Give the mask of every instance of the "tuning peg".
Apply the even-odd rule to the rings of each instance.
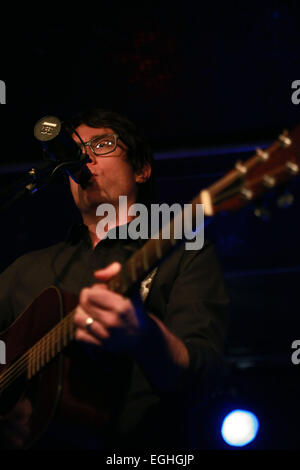
[[[277,199],[277,204],[279,208],[286,208],[290,207],[293,203],[295,199],[295,198],[293,194],[289,192],[286,192]]]
[[[287,148],[288,147],[292,144],[292,141],[288,135],[289,134],[288,130],[284,130],[282,134],[281,135],[280,134],[278,139],[283,147]]]
[[[270,210],[264,207],[260,206],[257,206],[254,211],[254,215],[258,218],[264,221],[269,221],[271,216]]]

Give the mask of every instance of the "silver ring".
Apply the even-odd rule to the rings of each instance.
[[[92,334],[91,327],[94,321],[95,320],[91,317],[89,317],[86,319],[86,323],[85,325],[86,331],[90,334]]]

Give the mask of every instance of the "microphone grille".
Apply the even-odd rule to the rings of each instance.
[[[54,116],[46,116],[42,118],[35,124],[34,129],[34,135],[38,141],[49,141],[53,139],[59,134],[61,129],[61,124],[62,126],[60,119]]]

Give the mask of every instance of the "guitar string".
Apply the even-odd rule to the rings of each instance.
[[[54,327],[14,363],[0,374],[0,390],[4,390],[6,388],[24,372],[30,368],[33,372],[29,378],[32,378],[41,368],[61,351],[65,345],[62,346],[62,343],[68,342],[68,336],[70,336],[69,342],[73,339],[74,329],[69,331],[66,327],[72,326],[74,328],[73,322],[68,322],[73,316],[73,311],[68,314]],[[111,290],[117,290],[123,293],[122,284],[118,281],[125,279],[113,279],[109,286]],[[136,253],[125,263],[125,269],[121,271],[127,274],[125,277],[128,281],[128,262],[133,261],[135,266],[138,264],[134,260]],[[145,262],[145,253],[143,253],[143,262]],[[67,329],[67,335],[62,336],[62,331],[64,334]],[[145,246],[140,249],[144,252]],[[156,244],[159,239],[155,239]],[[56,337],[56,333],[61,333]],[[58,350],[56,351],[56,346]]]
[[[0,390],[4,390],[6,388],[27,369],[27,371],[31,369],[33,372],[29,379],[35,375],[42,367],[60,352],[68,341],[70,342],[73,338],[74,334],[74,325],[72,321],[73,315],[73,311],[71,311],[54,327],[14,363],[0,374]],[[114,290],[118,289],[122,292],[124,286],[120,285],[119,279],[113,279],[110,283],[110,289]]]
[[[30,349],[25,353],[11,366],[0,374],[0,379],[5,379],[0,381],[0,390],[5,388],[10,385],[13,380],[14,380],[29,367],[34,370],[32,376],[36,374],[41,367],[37,367],[37,359],[41,358],[41,352],[44,356],[44,363],[45,361],[45,353],[47,353],[46,363],[49,356],[50,358],[48,362],[60,352],[55,350],[57,346],[60,350],[66,341],[67,342],[69,335],[71,340],[73,339],[74,329],[74,325],[72,321],[73,315],[73,310],[65,317]],[[60,334],[56,337],[57,333],[61,333]]]
[[[3,371],[0,375],[0,390],[6,388],[19,376],[26,370],[33,369],[33,373],[30,378],[36,374],[42,367],[60,352],[69,342],[73,339],[74,333],[74,326],[72,321],[73,315],[73,311],[67,315],[54,327],[33,346],[25,353],[12,365]],[[120,285],[118,283],[116,287],[114,283],[119,281],[113,280],[110,284],[110,289],[113,290]],[[39,365],[41,362],[41,368]]]
[[[29,361],[31,361],[33,365],[37,358],[37,352],[40,352],[42,345],[43,352],[47,352],[47,358],[50,355],[49,350],[50,346],[53,346],[53,344],[47,340],[54,336],[58,330],[56,325],[55,329],[52,330],[20,358],[10,368],[5,370],[1,375],[6,379],[0,384],[1,388],[5,387],[11,383],[12,379],[14,379],[21,373],[25,370]],[[26,367],[23,367],[25,361],[26,363]],[[45,351],[44,346],[47,346]],[[48,345],[48,350],[46,349]]]
[[[37,366],[38,364],[34,364],[37,358],[37,352],[40,352],[42,346],[43,349],[43,341],[47,347],[45,339],[50,339],[50,336],[54,337],[58,330],[57,328],[54,332],[52,329],[47,338],[46,337],[47,335],[40,340],[39,345],[38,343],[26,353],[18,360],[18,367],[15,367],[16,363],[11,367],[9,373],[7,374],[8,371],[6,369],[6,376],[4,381],[0,384],[0,388],[5,388],[17,377],[27,368],[28,360],[32,362],[30,363],[36,366],[36,367],[33,366],[34,372],[32,376],[41,368]],[[42,352],[47,352],[47,358],[52,355],[48,360],[48,363],[58,352],[49,352],[49,347],[52,346],[53,348],[53,343],[49,342],[48,345],[48,351],[47,349]],[[25,367],[24,367],[24,361],[26,362]],[[2,376],[5,375],[3,372]]]
[[[28,364],[34,372],[33,375],[40,370],[40,363],[37,363],[37,359],[40,359],[42,353],[47,353],[47,358],[50,356],[52,351],[49,354],[49,348],[52,346],[54,357],[59,351],[55,353],[55,347],[61,348],[62,347],[59,341],[61,341],[61,336],[55,337],[56,333],[61,329],[65,327],[65,323],[67,323],[69,318],[69,313],[64,319],[59,322],[55,327],[42,338],[28,351],[24,354],[11,366],[7,369],[0,375],[0,379],[5,379],[0,381],[0,389],[5,388],[24,370],[28,369]],[[63,340],[67,340],[67,336],[63,336]],[[254,161],[259,159],[258,158],[253,158]],[[51,344],[50,338],[53,342]],[[192,201],[195,202],[196,198]],[[49,339],[49,345],[47,340]],[[36,367],[33,367],[33,363]],[[54,338],[56,342],[53,341]],[[36,364],[33,362],[36,361]],[[196,197],[200,196],[200,194]]]
[[[9,386],[18,377],[25,371],[30,371],[29,381],[37,373],[61,351],[74,337],[73,311],[71,311],[54,327],[14,363],[0,374],[0,392]],[[115,278],[109,284],[110,289],[123,293],[124,279]],[[135,259],[137,254],[135,253],[126,263],[122,270],[128,281],[129,267],[129,263],[135,267],[139,266]],[[146,245],[140,250],[143,251],[142,264],[146,263],[149,269],[148,260],[145,261],[146,256]],[[161,239],[150,240],[154,243],[155,249],[157,252],[157,242],[162,241]],[[136,277],[137,273],[135,270],[135,276],[131,275],[132,281],[137,281]],[[126,281],[126,289],[129,288]],[[139,278],[141,273],[137,274]],[[144,264],[144,270],[146,267]]]
[[[6,388],[18,377],[24,372],[30,368],[33,372],[30,378],[38,372],[46,361],[46,363],[58,354],[68,341],[69,336],[69,341],[73,339],[74,331],[74,327],[73,322],[68,321],[73,317],[73,311],[67,315],[54,327],[14,363],[0,374],[0,390],[4,390]],[[119,286],[118,280],[113,280],[110,284],[110,289],[112,290],[116,289],[115,282],[117,282],[117,289]],[[55,351],[57,347],[58,351]],[[41,362],[41,367],[39,366]]]
[[[69,341],[73,339],[74,329],[74,324],[69,321],[73,316],[71,311],[54,327],[14,363],[0,374],[0,390],[4,390],[25,371],[30,372],[30,379],[48,362],[60,352],[63,347],[62,343],[68,342],[68,336],[70,336]],[[128,281],[129,268],[128,264],[135,268],[139,266],[137,254],[135,253],[125,264],[123,271]],[[121,276],[122,271],[117,279],[113,279],[109,286],[111,290],[117,290],[123,293],[124,281]],[[146,270],[145,262],[149,268],[146,252],[146,245],[140,250],[143,252],[140,256],[143,265]],[[134,268],[135,273],[131,275],[132,280],[137,281],[137,273]],[[162,239],[154,239],[155,249],[157,249],[157,244]],[[66,328],[72,326],[72,331]],[[67,329],[67,335],[64,333]]]
[[[50,356],[48,362],[59,353],[62,348],[61,343],[67,341],[67,337],[70,336],[71,341],[74,331],[67,331],[67,335],[63,336],[60,334],[66,330],[66,324],[73,316],[71,311],[54,327],[14,363],[0,374],[0,390],[4,390],[25,371],[31,369],[33,372],[29,378],[33,377],[44,365],[46,354],[46,363],[49,356]],[[124,280],[128,280],[129,269],[128,264],[131,260],[131,266],[136,268],[139,264],[135,259],[138,255],[135,253],[125,264],[124,269],[122,269],[125,279],[119,276],[111,281],[109,287],[112,290],[117,290],[123,293],[124,289]],[[144,265],[146,256],[145,246],[140,249],[144,252],[142,257]],[[132,281],[136,281],[136,269],[134,275],[131,274]],[[74,323],[67,325],[67,327],[73,326]],[[55,347],[59,348],[57,352],[55,352]],[[128,286],[126,281],[125,286],[126,290]],[[155,239],[155,244],[157,243],[159,239]],[[56,333],[60,333],[57,338],[56,337]],[[51,353],[53,349],[55,353]]]
[[[32,376],[36,374],[43,365],[53,358],[64,347],[68,344],[68,339],[72,341],[74,334],[74,327],[73,322],[69,321],[73,318],[73,311],[67,315],[31,348],[25,353],[12,365],[3,371],[0,375],[0,390],[5,388],[11,384],[13,380],[14,380],[27,369],[33,370]],[[115,282],[119,281],[115,280],[110,285],[111,291],[120,285],[115,286]],[[39,363],[41,363],[41,367],[39,367]],[[58,351],[55,351],[57,347]],[[54,356],[49,358],[49,356]]]
[[[71,317],[66,317],[38,342],[35,346],[33,353],[30,358],[29,366],[34,369],[33,376],[37,372],[48,362],[59,353],[64,346],[66,346],[65,342],[67,342],[67,337],[70,336],[70,340],[74,339],[73,338],[74,329],[67,331],[67,336],[65,333],[66,327],[65,329],[66,323],[69,328],[73,326],[72,319],[73,315],[69,316]],[[31,367],[33,363],[36,367]]]

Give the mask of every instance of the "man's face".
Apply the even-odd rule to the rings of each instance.
[[[103,156],[96,156],[87,145],[86,150],[91,160],[92,161],[86,165],[92,174],[92,176],[88,183],[87,187],[84,189],[70,178],[70,185],[72,194],[76,205],[82,213],[88,213],[95,210],[98,205],[102,203],[109,203],[117,205],[119,201],[118,199],[120,195],[127,195],[129,205],[136,202],[137,187],[136,183],[140,178],[136,175],[127,159],[127,150],[126,146],[122,141],[118,140],[118,144],[115,150],[107,155]],[[115,133],[111,128],[92,128],[82,123],[76,130],[83,142],[87,142],[94,137]],[[73,138],[76,143],[80,144],[80,139],[74,133]]]

